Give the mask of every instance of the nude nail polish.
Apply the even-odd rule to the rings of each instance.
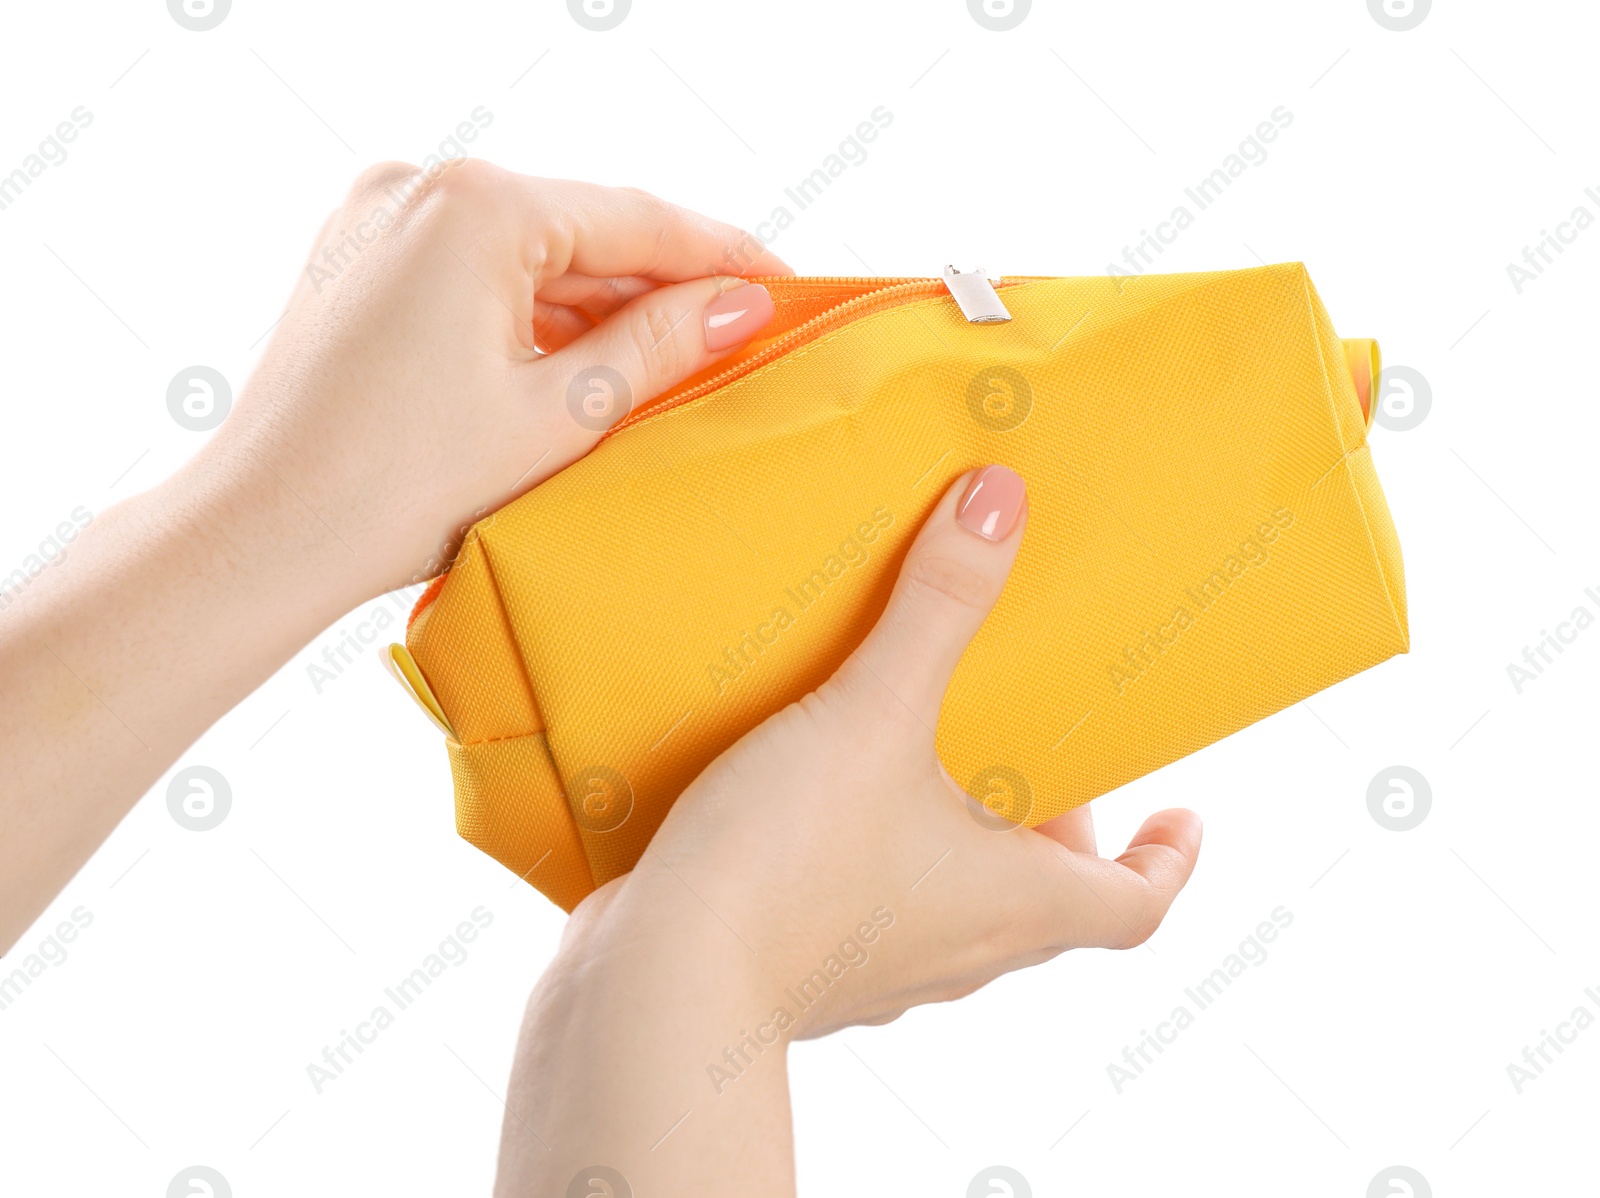
[[[721,351],[748,340],[772,320],[775,312],[774,303],[766,288],[758,284],[745,284],[720,294],[709,302],[704,309],[704,324],[706,345],[709,351]]]
[[[981,469],[970,482],[957,507],[956,520],[963,528],[990,541],[1003,541],[1015,527],[1024,505],[1026,489],[1021,476],[1004,466],[992,465]]]

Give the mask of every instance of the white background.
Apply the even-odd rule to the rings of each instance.
[[[1588,1030],[1518,1095],[1505,1068],[1598,988],[1594,739],[1600,628],[1589,630],[1519,696],[1505,666],[1600,587],[1594,528],[1596,229],[1588,230],[1519,295],[1505,269],[1600,184],[1593,134],[1593,6],[1443,1],[1411,32],[1385,30],[1360,0],[1039,4],[1014,31],[983,29],[960,0],[671,4],[642,0],[614,31],[582,29],[559,0],[416,3],[240,0],[214,31],[185,31],[158,0],[7,5],[0,48],[0,173],[8,172],[80,104],[94,123],[0,218],[0,335],[7,363],[0,484],[0,573],[10,572],[78,504],[98,513],[168,474],[201,443],[166,413],[167,381],[199,362],[243,383],[321,222],[365,162],[423,158],[480,104],[494,119],[470,151],[520,171],[637,186],[753,227],[881,104],[893,124],[773,246],[803,274],[930,274],[949,262],[1020,274],[1100,274],[1281,104],[1294,120],[1255,165],[1166,250],[1160,270],[1194,270],[1305,260],[1342,335],[1373,337],[1432,386],[1428,417],[1411,431],[1373,430],[1374,453],[1405,552],[1413,651],[1095,803],[1103,846],[1119,847],[1150,809],[1188,803],[1207,819],[1206,847],[1192,884],[1148,949],[1068,955],[961,1002],[797,1047],[792,1054],[801,1190],[814,1195],[961,1195],[986,1165],[1020,1169],[1035,1194],[1363,1194],[1385,1166],[1409,1164],[1440,1194],[1593,1193],[1600,1027]],[[520,1008],[561,932],[561,912],[455,836],[441,739],[370,656],[316,694],[306,672],[330,631],[206,735],[178,764],[219,768],[232,785],[233,810],[215,831],[187,832],[168,815],[163,779],[13,952],[20,959],[80,906],[94,922],[0,1017],[0,1193],[161,1195],[182,1166],[209,1164],[246,1195],[483,1194],[490,1184]],[[480,904],[495,917],[469,954],[319,1096],[305,1069]],[[1280,905],[1294,918],[1269,951],[1120,1095],[1106,1069]],[[1430,780],[1433,809],[1415,831],[1387,831],[1367,811],[1368,782],[1398,762]]]

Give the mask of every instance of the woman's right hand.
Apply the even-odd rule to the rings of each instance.
[[[1023,535],[1027,509],[1022,479],[1002,466],[960,478],[924,523],[878,626],[824,686],[763,723],[715,761],[681,796],[634,871],[600,888],[577,908],[555,963],[531,1005],[513,1095],[544,1089],[541,1134],[556,1152],[531,1154],[518,1118],[505,1121],[505,1166],[545,1163],[548,1190],[567,1166],[608,1159],[641,1191],[678,1192],[710,1153],[728,1159],[728,1138],[714,1138],[718,1122],[765,1126],[786,1143],[785,1043],[852,1024],[888,1022],[911,1006],[961,997],[1000,975],[1078,947],[1130,948],[1151,936],[1194,868],[1201,841],[1200,818],[1185,809],[1153,814],[1116,859],[1099,857],[1087,807],[1033,828],[1007,826],[968,796],[940,765],[933,738],[945,690],[964,651],[1000,595]],[[786,1167],[748,1147],[740,1193],[785,1193]],[[583,1075],[556,1100],[550,1089],[561,1060],[577,1052]],[[651,1144],[686,1108],[697,1113],[662,1148]]]

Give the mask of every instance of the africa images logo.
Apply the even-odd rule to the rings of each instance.
[[[720,658],[708,664],[708,675],[719,696],[724,694],[731,683],[744,675],[768,648],[776,644],[781,634],[794,626],[798,618],[827,595],[831,588],[851,571],[865,564],[870,556],[866,547],[876,541],[881,532],[893,525],[895,515],[886,507],[880,505],[812,572],[783,591],[787,603],[777,603],[766,619],[740,632],[734,644],[725,647]]]
[[[1187,602],[1176,605],[1170,619],[1153,632],[1147,630],[1140,640],[1124,649],[1121,660],[1108,665],[1109,681],[1119,696],[1126,693],[1128,686],[1137,681],[1197,622],[1198,618],[1223,597],[1230,585],[1245,576],[1250,569],[1264,566],[1270,557],[1266,546],[1277,541],[1281,533],[1294,525],[1294,515],[1286,509],[1279,508],[1259,523],[1253,536],[1246,537],[1218,568],[1183,593]]]

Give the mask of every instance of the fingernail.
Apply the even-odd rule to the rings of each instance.
[[[719,351],[748,340],[769,323],[775,314],[774,304],[766,288],[758,284],[747,284],[735,287],[711,300],[704,309],[705,340],[708,350]]]
[[[1003,541],[1014,528],[1024,505],[1026,490],[1023,478],[1005,466],[991,465],[980,470],[970,482],[957,508],[956,519],[963,528],[993,542]]]

